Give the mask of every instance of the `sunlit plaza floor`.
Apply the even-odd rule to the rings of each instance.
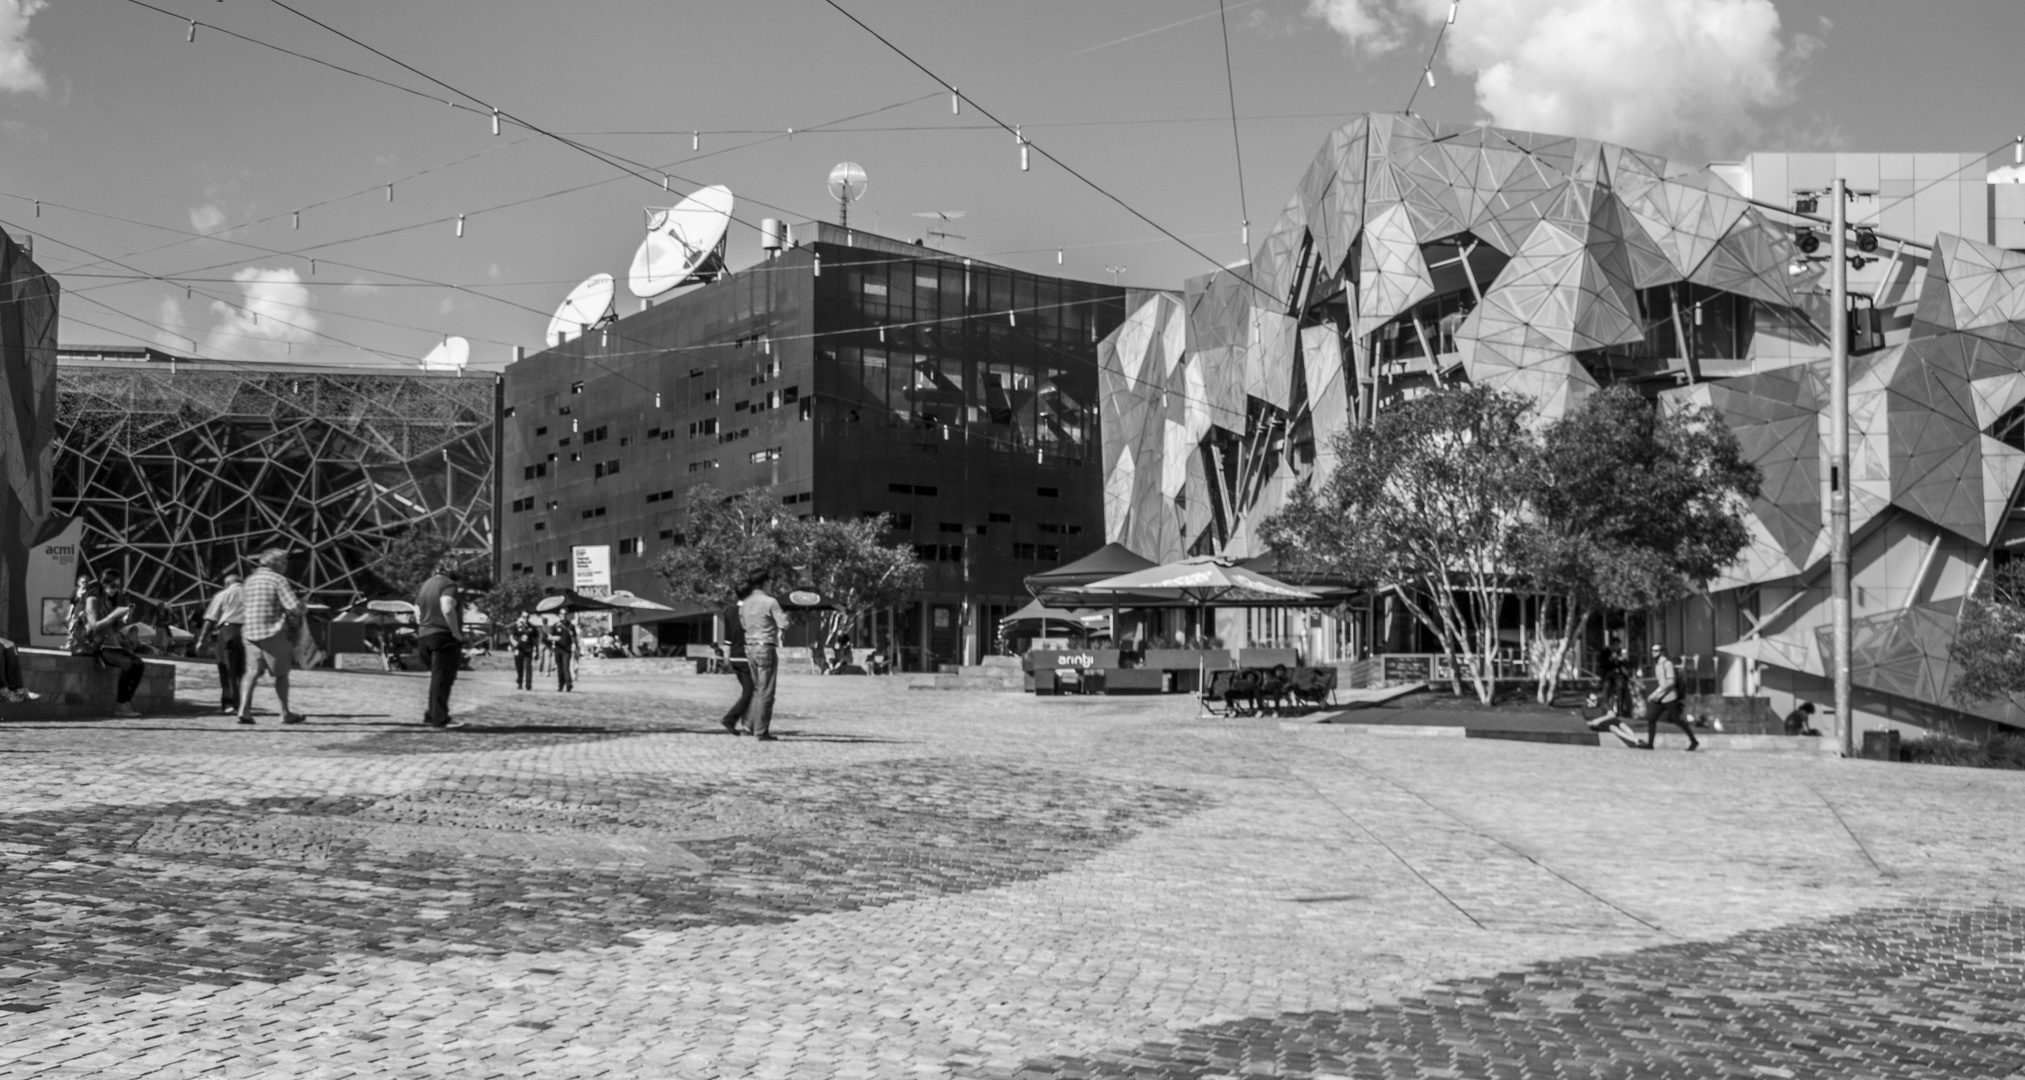
[[[575,694],[512,690],[510,674],[482,671],[459,681],[456,730],[421,729],[423,678],[322,672],[298,676],[305,726],[281,727],[271,709],[250,729],[198,710],[131,721],[0,723],[0,1076],[1235,1077],[2011,1076],[2025,1067],[2025,775],[1849,761],[1808,754],[1636,752],[1494,740],[1391,737],[1269,719],[1199,719],[1193,700],[910,691],[900,679],[784,677],[775,743],[730,737],[716,725],[733,683],[699,675],[586,675]],[[182,697],[216,700],[192,668]]]

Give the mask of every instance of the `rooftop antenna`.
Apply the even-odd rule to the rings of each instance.
[[[919,218],[936,219],[937,224],[929,227],[925,235],[932,241],[954,239],[966,239],[965,236],[947,231],[948,226],[951,222],[964,218],[967,212],[963,210],[938,210],[940,211],[917,212],[912,215]]]
[[[867,175],[862,167],[852,162],[844,162],[835,166],[830,172],[827,183],[829,194],[840,203],[840,226],[848,228],[848,208],[852,202],[862,200],[868,187]]]

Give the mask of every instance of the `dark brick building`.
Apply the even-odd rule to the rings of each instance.
[[[930,571],[919,601],[884,615],[864,634],[894,641],[909,665],[960,660],[968,642],[988,642],[997,618],[1027,601],[1021,578],[1102,545],[1096,343],[1123,319],[1124,291],[1113,286],[1038,276],[832,225],[797,226],[797,247],[514,364],[505,371],[500,564],[505,571],[534,573],[550,585],[568,585],[573,545],[611,545],[613,585],[653,599],[665,592],[651,568],[689,489],[704,482],[724,491],[769,489],[788,513],[843,519],[883,511],[895,518],[890,540],[914,544]]]

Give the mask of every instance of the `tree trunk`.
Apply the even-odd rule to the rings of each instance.
[[[1541,704],[1551,704],[1558,691],[1562,668],[1577,632],[1586,627],[1589,615],[1570,599],[1564,601],[1561,635],[1548,653],[1546,665],[1539,674],[1538,689],[1538,699]]]

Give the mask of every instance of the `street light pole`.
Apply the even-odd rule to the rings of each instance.
[[[1855,740],[1852,710],[1852,627],[1850,558],[1849,385],[1848,283],[1846,220],[1847,195],[1845,181],[1837,177],[1831,189],[1831,304],[1829,334],[1831,339],[1830,488],[1830,525],[1832,652],[1830,664],[1834,687],[1835,729],[1839,754],[1852,756]]]

